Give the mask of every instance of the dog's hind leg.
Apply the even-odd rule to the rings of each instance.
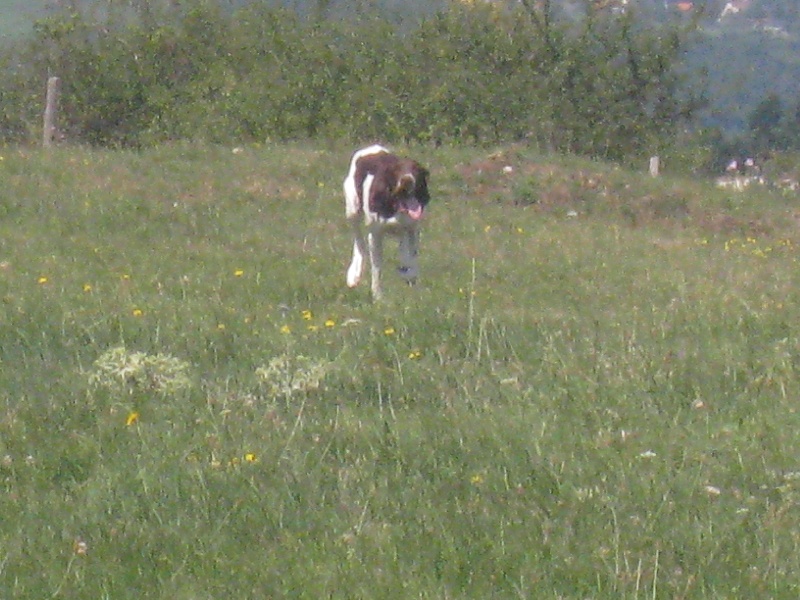
[[[371,287],[372,295],[374,300],[381,300],[382,296],[381,279],[381,270],[383,259],[383,237],[380,231],[376,228],[372,228],[368,234],[368,243],[371,272]]]
[[[361,279],[363,271],[363,266],[364,258],[367,253],[367,249],[363,234],[357,220],[351,220],[353,227],[354,237],[352,259],[348,269],[346,278],[347,284],[351,288],[357,286]]]

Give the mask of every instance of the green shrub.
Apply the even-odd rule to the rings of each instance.
[[[341,137],[387,141],[496,143],[526,139],[549,149],[619,159],[666,147],[676,132],[675,119],[691,112],[692,102],[677,100],[675,64],[681,41],[676,31],[649,32],[637,27],[632,17],[593,13],[575,23],[541,18],[538,9],[503,8],[490,4],[455,4],[404,27],[379,14],[336,23],[308,17],[258,2],[231,12],[217,2],[187,2],[158,19],[125,11],[111,12],[99,20],[78,12],[59,14],[37,24],[32,41],[18,52],[22,68],[0,88],[0,97],[9,101],[1,116],[6,140],[37,127],[41,89],[51,73],[63,78],[62,128],[72,140],[99,145],[138,146],[174,139],[201,140],[223,143]]]

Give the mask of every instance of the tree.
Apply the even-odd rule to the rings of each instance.
[[[777,149],[783,149],[785,138],[782,129],[783,111],[783,104],[779,96],[775,94],[768,94],[751,113],[748,119],[749,132],[752,142],[754,152],[759,153]]]

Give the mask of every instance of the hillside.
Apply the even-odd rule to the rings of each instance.
[[[655,178],[605,163],[541,155],[526,148],[403,148],[431,169],[432,201],[423,223],[420,282],[413,289],[391,274],[396,249],[386,245],[386,302],[374,306],[366,288],[347,289],[344,276],[352,241],[344,220],[341,184],[352,148],[293,144],[236,148],[173,145],[133,152],[79,148],[3,149],[0,165],[0,404],[0,545],[3,549],[0,583],[4,598],[111,598],[119,600],[206,598],[797,598],[800,513],[800,369],[797,199],[766,190],[735,193],[698,180]]]
[[[707,85],[710,107],[703,115],[707,122],[721,127],[728,132],[742,131],[746,126],[748,116],[767,95],[775,93],[786,103],[786,107],[794,106],[800,99],[800,35],[778,36],[771,33],[750,28],[730,31],[710,30],[703,32],[687,55],[687,64],[690,68],[707,73]]]
[[[0,12],[3,16],[0,20],[0,39],[14,39],[26,34],[31,30],[32,25],[35,20],[46,15],[50,2],[47,0],[0,0]]]
[[[788,109],[800,100],[800,4],[794,1],[774,0],[733,0],[735,1],[715,4],[709,18],[703,21],[695,44],[687,55],[687,63],[692,68],[706,72],[711,106],[705,115],[707,121],[730,132],[740,131],[746,127],[748,115],[768,94],[776,94],[785,102]]]

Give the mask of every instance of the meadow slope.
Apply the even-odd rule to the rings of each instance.
[[[432,202],[422,240],[421,283],[412,289],[387,276],[384,304],[372,305],[367,286],[349,291],[343,283],[350,247],[340,187],[351,149],[288,145],[232,149],[180,145],[141,152],[7,148],[0,151],[0,583],[4,598],[635,598],[792,598],[799,594],[800,462],[797,197],[759,189],[737,194],[696,179],[652,178],[613,165],[539,155],[523,147],[498,149],[410,149],[432,171]]]

